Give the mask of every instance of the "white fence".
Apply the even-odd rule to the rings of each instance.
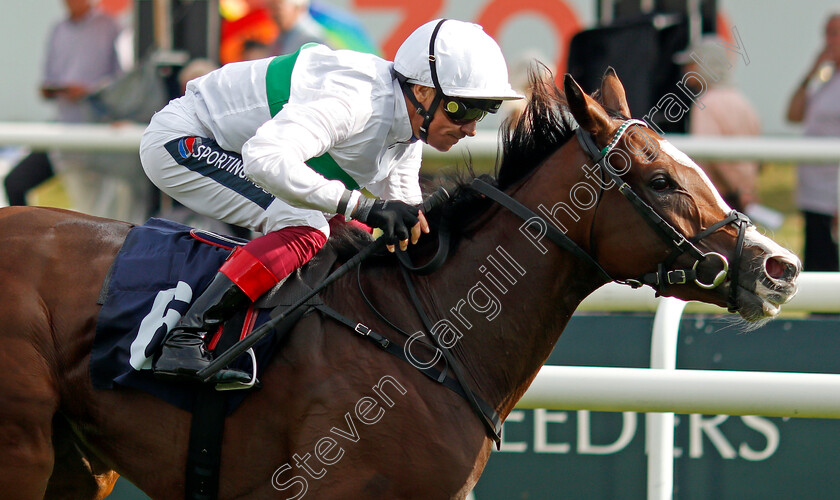
[[[840,162],[840,139],[781,137],[766,136],[751,138],[698,137],[670,134],[666,137],[678,148],[693,158],[704,159],[748,159],[783,162],[802,161],[827,164]],[[35,148],[61,148],[69,150],[100,151],[136,151],[145,126],[137,124],[103,125],[74,125],[51,123],[0,122],[0,146],[29,146]],[[468,151],[475,157],[495,156],[497,149],[497,135],[495,131],[481,130],[476,137],[461,140],[449,153],[441,153],[427,146],[423,154],[431,157],[458,158]]]
[[[655,412],[648,415],[648,499],[664,499],[673,497],[673,447],[674,413],[691,413],[840,418],[840,375],[791,373],[688,370],[675,370],[677,339],[680,318],[684,310],[721,313],[721,308],[671,299],[656,299],[648,289],[634,290],[617,285],[607,285],[585,300],[580,309],[607,311],[656,311],[651,348],[651,369],[545,366],[519,404],[518,408]],[[689,156],[700,159],[751,159],[782,162],[805,161],[836,167],[840,159],[840,139],[804,139],[784,137],[732,138],[705,138],[671,135],[667,138]],[[70,125],[35,123],[0,123],[0,146],[22,146],[90,151],[136,151],[144,128],[140,125]],[[803,273],[800,292],[783,311],[840,312],[840,273]],[[446,157],[459,158],[468,150],[474,156],[495,156],[497,148],[496,133],[482,131],[478,136],[459,143]],[[442,156],[431,148],[425,148],[428,156]]]
[[[651,369],[545,366],[518,404],[518,408],[541,408],[563,410],[637,411],[647,413],[648,499],[665,500],[673,497],[674,445],[674,413],[687,413],[827,418],[840,418],[840,374],[826,374],[697,370],[675,370],[679,324],[684,309],[723,313],[722,308],[670,298],[655,298],[651,290],[608,284],[586,299],[579,310],[622,311],[656,311],[651,342]],[[840,273],[803,273],[799,279],[800,292],[783,308],[783,312],[840,312]]]

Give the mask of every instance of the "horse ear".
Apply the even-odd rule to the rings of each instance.
[[[579,125],[585,130],[594,136],[607,136],[611,131],[611,120],[606,112],[601,105],[585,93],[571,75],[567,73],[564,78],[564,90],[570,111]]]
[[[624,88],[618,77],[614,68],[608,67],[603,78],[601,86],[601,99],[605,106],[618,111],[628,118],[631,117],[630,111],[627,102]]]

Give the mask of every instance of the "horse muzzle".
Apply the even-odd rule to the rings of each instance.
[[[767,238],[755,232],[747,241],[747,247],[753,255],[745,259],[742,277],[739,281],[737,293],[738,311],[745,320],[752,321],[775,317],[780,311],[780,307],[791,300],[799,290],[796,281],[802,268],[801,260],[791,252],[782,248]]]

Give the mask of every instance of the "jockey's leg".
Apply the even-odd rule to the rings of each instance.
[[[171,377],[195,378],[196,373],[212,361],[212,355],[205,349],[205,339],[209,338],[208,333],[216,330],[242,306],[250,301],[254,301],[284,278],[311,259],[323,246],[327,239],[325,233],[310,227],[287,227],[255,239],[244,246],[236,249],[228,260],[220,267],[219,271],[204,292],[196,299],[177,325],[170,331],[164,341],[163,349],[153,363],[153,369],[156,376]],[[251,377],[246,373],[234,370],[225,370],[220,373],[219,379],[248,381]]]
[[[224,149],[213,140],[200,135],[206,131],[195,113],[191,100],[177,100],[155,115],[141,140],[140,154],[144,170],[158,188],[190,209],[218,220],[262,232],[266,235],[250,242],[232,255],[225,263],[205,291],[197,298],[179,323],[165,338],[163,349],[153,361],[153,371],[159,376],[197,379],[196,374],[212,360],[212,355],[205,350],[206,332],[216,329],[236,311],[239,306],[257,298],[290,273],[313,257],[326,241],[330,229],[322,211],[294,207],[276,198],[243,176],[241,154]],[[244,380],[245,373],[228,370],[219,373],[216,379]]]

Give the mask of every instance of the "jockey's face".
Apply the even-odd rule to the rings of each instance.
[[[434,117],[429,125],[427,144],[442,152],[448,151],[460,140],[466,136],[476,136],[476,121],[471,121],[464,124],[455,124],[444,111],[441,102],[435,111]],[[414,85],[413,89],[418,100],[424,107],[428,108],[435,96],[435,88]],[[417,113],[409,103],[409,114],[414,135],[420,137],[419,129],[423,122],[423,116]]]

